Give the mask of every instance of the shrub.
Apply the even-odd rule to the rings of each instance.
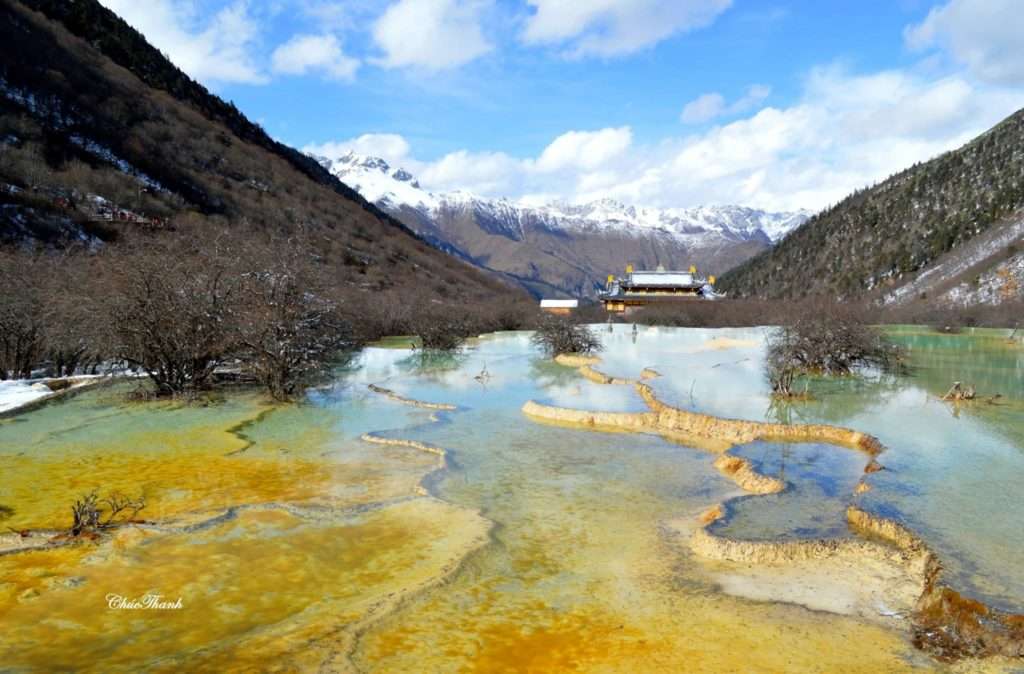
[[[114,275],[107,317],[116,356],[144,371],[155,386],[158,395],[179,395],[209,388],[215,368],[227,358],[232,346],[232,323],[237,291],[237,278],[229,271],[227,254],[217,249],[216,242],[208,248],[191,251],[173,250],[165,243],[134,251],[111,265]]]
[[[44,319],[42,309],[42,291],[39,283],[43,264],[34,256],[24,256],[0,251],[0,380],[11,378],[29,378],[33,368],[40,360],[45,350],[44,331]]]
[[[406,301],[413,303],[408,320],[409,331],[420,339],[420,346],[424,351],[441,352],[453,352],[459,350],[468,338],[479,334],[487,329],[474,309],[466,306],[453,306],[422,299],[417,302],[415,297]]]
[[[242,281],[236,324],[237,353],[244,365],[276,400],[286,400],[294,397],[300,388],[328,375],[332,365],[356,345],[351,326],[338,315],[337,306],[327,295],[326,288],[309,253],[300,248],[283,252],[262,270],[245,274]]]
[[[414,333],[419,337],[421,348],[426,351],[449,352],[459,350],[473,333],[467,320],[453,315],[432,315],[424,314],[414,319]]]
[[[852,307],[818,302],[809,302],[800,314],[782,326],[769,337],[765,369],[774,394],[783,397],[795,397],[794,382],[797,376],[810,373],[829,375],[844,375],[864,367],[876,367],[887,370],[901,368],[903,353],[899,347],[889,342],[877,331],[865,323],[862,315]]]
[[[568,320],[555,317],[549,317],[540,324],[532,338],[533,342],[551,357],[561,354],[590,354],[601,349],[601,345],[597,337],[588,326],[574,323]]]

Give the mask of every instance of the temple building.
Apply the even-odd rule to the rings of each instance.
[[[699,277],[695,266],[691,266],[689,271],[666,271],[660,264],[655,271],[634,271],[632,265],[628,265],[624,277],[609,275],[606,290],[598,295],[608,312],[619,313],[628,313],[640,307],[655,303],[686,301],[704,299],[713,299],[716,295],[713,288],[715,276]]]

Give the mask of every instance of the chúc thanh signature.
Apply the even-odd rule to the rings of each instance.
[[[180,596],[174,601],[166,600],[163,595],[157,594],[146,594],[141,597],[133,598],[126,597],[122,595],[111,593],[106,596],[108,608],[116,610],[179,610],[183,608],[182,600]]]

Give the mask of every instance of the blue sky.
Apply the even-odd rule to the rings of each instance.
[[[528,200],[614,198],[643,205],[690,206],[705,203],[738,203],[774,209],[821,208],[854,189],[965,141],[1024,104],[1024,50],[1018,37],[1024,25],[1014,0],[835,0],[828,2],[769,0],[508,0],[203,0],[101,0],[142,32],[183,69],[238,106],[283,142],[333,157],[350,149],[382,156],[415,172],[427,188],[458,189]]]

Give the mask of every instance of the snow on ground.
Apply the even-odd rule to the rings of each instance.
[[[951,303],[962,306],[981,304],[995,305],[1002,302],[1020,299],[1024,292],[1024,254],[1017,254],[1005,262],[981,274],[973,282],[963,282],[945,293],[945,298]]]
[[[948,253],[942,258],[911,281],[888,294],[884,299],[884,304],[897,304],[907,301],[960,274],[1024,236],[1024,213],[1018,213],[1007,225],[978,236],[964,244],[955,254]],[[971,303],[969,289],[965,286],[952,295],[956,300],[965,304]]]
[[[67,388],[74,389],[93,384],[112,375],[105,374],[83,374],[64,379],[41,379],[0,381],[0,413],[7,412],[56,393],[45,383],[49,381],[66,381],[71,385]],[[130,376],[141,376],[136,373],[118,372],[117,376],[121,377]]]
[[[11,410],[53,393],[53,391],[43,383],[24,380],[15,380],[11,381],[0,381],[0,412]]]

